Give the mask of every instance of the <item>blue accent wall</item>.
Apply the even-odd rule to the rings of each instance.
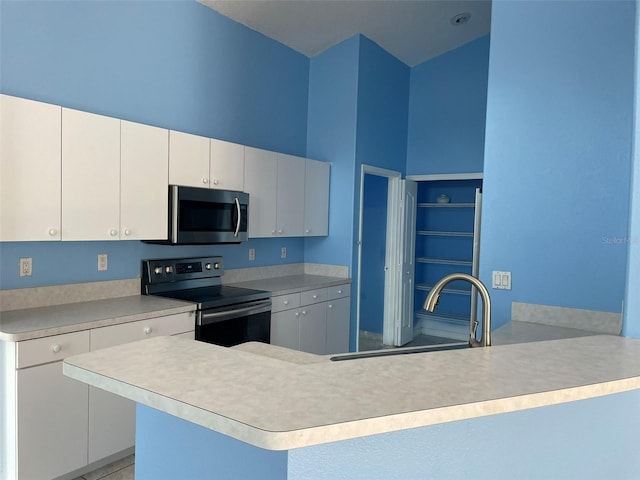
[[[409,114],[406,171],[408,175],[421,174],[483,172],[489,51],[490,37],[486,35],[412,68],[410,78]]]
[[[308,58],[237,23],[194,1],[4,1],[0,2],[0,89],[3,93],[158,126],[301,156],[306,156],[309,65]],[[241,245],[198,247],[164,247],[130,241],[112,242],[21,242],[0,244],[0,288],[5,289],[136,277],[139,273],[141,258],[223,254],[227,269],[304,261],[304,239],[257,239]],[[33,276],[19,277],[18,258],[33,257]],[[97,272],[98,253],[109,253],[109,271]],[[248,262],[249,247],[256,248],[256,261]],[[281,246],[287,246],[287,259],[280,259]]]
[[[510,320],[511,301],[517,301],[620,313],[625,287],[629,202],[630,151],[632,140],[634,33],[635,2],[497,2],[493,3],[484,170],[484,191],[480,264],[480,279],[489,283],[492,270],[512,271],[512,290],[492,290],[495,326]]]

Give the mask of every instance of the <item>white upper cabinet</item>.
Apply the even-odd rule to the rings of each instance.
[[[305,163],[306,159],[289,155],[277,153],[277,185],[276,190],[277,194],[276,225],[276,229],[277,235],[292,237],[303,236],[304,226],[305,174]]]
[[[61,107],[4,95],[0,96],[0,241],[29,241],[60,240],[61,220]]]
[[[120,164],[121,168],[120,199],[120,239],[166,239],[168,226],[168,130],[121,120],[121,153]]]
[[[210,139],[208,138],[171,130],[169,134],[169,184],[209,188],[210,179]]]
[[[244,184],[245,190],[250,195],[249,216],[249,230],[248,234],[250,238],[271,237],[276,236],[276,204],[277,170],[278,160],[275,152],[245,146],[245,180]]]
[[[90,240],[119,239],[120,155],[120,120],[114,118],[63,108],[62,113],[62,238],[66,240]]]
[[[238,191],[244,191],[245,155],[245,149],[244,145],[237,144],[215,139],[210,139],[210,179],[209,183],[211,188]]]
[[[304,236],[327,236],[328,234],[330,171],[330,163],[307,159],[306,161],[305,184],[304,219]]]

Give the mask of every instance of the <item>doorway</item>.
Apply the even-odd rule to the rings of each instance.
[[[357,326],[356,347],[358,351],[380,348],[384,345],[392,345],[397,344],[400,331],[395,325],[401,315],[399,311],[402,305],[402,244],[401,225],[398,214],[402,209],[401,195],[402,183],[400,172],[393,171],[367,165],[361,165],[358,245],[357,308]]]

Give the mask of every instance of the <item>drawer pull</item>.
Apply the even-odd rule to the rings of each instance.
[[[307,313],[307,312],[303,310],[302,313],[302,315],[306,315]]]
[[[59,353],[61,351],[62,347],[58,344],[53,344],[55,345],[52,345],[51,349],[53,353]]]
[[[333,306],[334,305],[330,304],[329,303],[328,308],[332,308]]]
[[[338,290],[337,292],[338,294],[342,294],[342,290]]]
[[[312,298],[314,299],[318,299],[316,298],[318,297],[315,293]]]
[[[58,233],[56,228],[51,228],[48,233],[49,233],[49,235],[53,237],[54,236],[58,235],[56,234]]]
[[[147,326],[147,327],[144,328],[144,333],[147,334],[148,334],[152,333],[152,327]]]
[[[289,301],[288,300],[284,300],[283,303],[284,305],[288,305],[289,303]]]

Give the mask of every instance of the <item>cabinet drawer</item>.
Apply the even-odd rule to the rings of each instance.
[[[306,291],[301,293],[301,305],[308,305],[325,301],[327,300],[327,288],[323,288],[319,289]]]
[[[350,290],[351,284],[344,284],[342,285],[334,286],[328,288],[328,299],[333,300],[338,298],[349,297],[350,295]]]
[[[81,331],[72,333],[52,336],[18,342],[16,356],[17,368],[22,368],[62,360],[66,357],[77,354],[89,352],[89,331]]]
[[[173,335],[194,330],[195,322],[195,317],[193,312],[184,313],[154,318],[105,327],[98,328],[91,331],[91,351],[123,344],[156,336],[169,335]]]
[[[272,298],[272,313],[274,313],[299,307],[301,303],[301,298],[300,293],[295,293],[293,294],[277,296]]]

